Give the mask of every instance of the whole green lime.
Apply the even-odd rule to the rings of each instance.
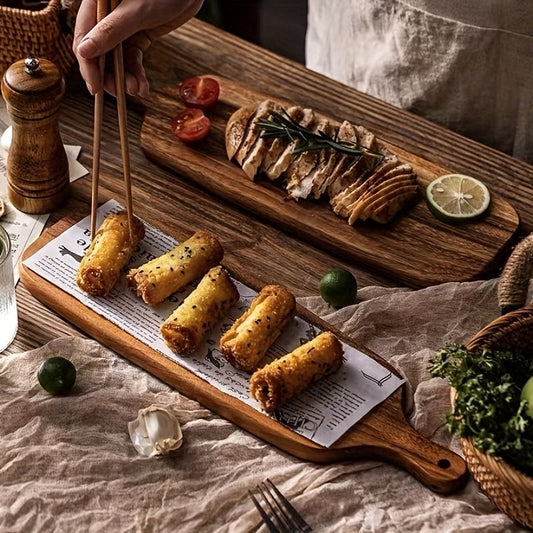
[[[356,300],[357,290],[357,283],[356,279],[352,273],[341,268],[337,268],[327,272],[320,281],[319,286],[319,292],[321,296],[326,302],[334,307],[339,308],[354,304]]]
[[[531,376],[525,384],[521,392],[521,400],[525,400],[527,403],[526,412],[529,417],[533,417],[533,378]]]
[[[38,380],[43,389],[52,395],[65,394],[71,390],[76,380],[76,369],[73,363],[64,357],[57,356],[46,359],[41,365],[37,374]]]

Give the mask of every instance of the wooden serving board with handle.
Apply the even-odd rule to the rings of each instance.
[[[238,107],[254,104],[270,96],[231,80],[214,76],[219,81],[221,89],[219,102],[207,112],[212,124],[208,137],[199,143],[187,145],[175,138],[170,129],[170,120],[182,106],[176,87],[155,87],[147,104],[147,111],[141,130],[141,145],[148,158],[253,213],[280,228],[341,257],[376,270],[399,282],[415,287],[422,287],[450,281],[468,281],[493,275],[508,253],[508,245],[518,227],[518,216],[514,208],[500,196],[493,194],[490,210],[481,220],[457,225],[442,223],[432,215],[421,195],[418,202],[385,226],[374,223],[360,223],[352,226],[332,212],[327,203],[308,200],[298,202],[286,200],[286,193],[280,186],[260,177],[252,182],[238,166],[228,160],[226,155],[224,135],[227,120]],[[404,161],[410,163],[417,173],[422,188],[433,179],[450,171],[381,140],[384,144],[392,149]],[[305,94],[301,101],[291,103],[305,106]],[[350,117],[337,116],[330,118],[350,120]]]
[[[301,436],[237,399],[229,396],[127,333],[119,327],[88,308],[75,298],[39,276],[21,263],[20,268],[20,278],[28,290],[39,300],[91,336],[184,394],[258,437],[302,459],[323,463],[356,459],[379,459],[403,468],[436,493],[447,494],[459,489],[465,484],[468,476],[465,462],[456,454],[430,441],[414,430],[408,423],[403,412],[404,385],[368,414],[333,445],[329,448],[323,447]],[[43,233],[24,253],[23,260],[29,257],[72,225],[72,220],[63,219]],[[316,316],[299,306],[298,313],[302,318],[324,330],[333,329]],[[232,275],[256,290],[260,289],[259,283],[249,272],[232,270]],[[391,371],[396,371],[378,356],[363,348],[364,352],[378,360]],[[345,342],[355,345],[339,332],[332,330]]]

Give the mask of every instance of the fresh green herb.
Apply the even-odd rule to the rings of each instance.
[[[501,349],[472,351],[461,345],[449,344],[436,353],[430,364],[429,370],[433,376],[447,378],[450,384],[457,392],[454,411],[446,414],[446,422],[450,431],[463,437],[471,437],[476,448],[485,453],[501,457],[505,461],[528,475],[533,475],[533,419],[526,415],[527,402],[520,399],[521,390],[529,377],[533,375],[533,359],[525,354]]]
[[[364,154],[376,158],[377,164],[384,158],[383,154],[373,152],[366,148],[356,143],[340,140],[338,140],[338,128],[334,137],[330,137],[323,132],[313,132],[298,123],[283,109],[281,114],[275,111],[270,111],[269,118],[261,118],[257,120],[257,125],[262,131],[260,136],[265,137],[286,138],[292,142],[296,141],[297,144],[293,152],[295,154],[307,151],[318,150],[325,148],[331,148],[337,151],[356,157],[360,157]]]

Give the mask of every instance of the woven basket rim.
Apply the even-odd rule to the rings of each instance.
[[[510,464],[500,457],[487,454],[475,447],[472,437],[461,437],[461,445],[467,448],[476,461],[487,471],[497,477],[511,489],[519,493],[533,494],[533,477],[529,476]],[[485,343],[494,344],[504,340],[507,333],[512,332],[527,325],[533,325],[533,304],[510,312],[496,318],[475,334],[467,345],[467,349],[474,349],[482,347]],[[451,403],[453,409],[456,391],[452,386],[451,391]],[[467,463],[471,468],[474,461],[468,455],[466,459]],[[486,491],[489,496],[491,491]]]
[[[477,332],[467,344],[467,349],[474,349],[483,345],[483,341],[492,338],[498,339],[502,337],[507,330],[517,326],[517,324],[525,322],[533,322],[533,305],[529,305],[500,316],[496,318]]]
[[[33,17],[37,16],[44,16],[48,15],[51,10],[57,10],[60,6],[60,0],[49,0],[48,5],[38,10],[32,10],[21,8],[6,6],[0,6],[0,13],[16,15],[24,14],[24,15]]]
[[[501,477],[506,479],[509,483],[523,491],[533,492],[533,477],[529,476],[505,461],[500,457],[484,453],[477,448],[475,446],[472,438],[468,437],[469,438],[461,438],[462,443],[468,446],[478,459],[486,468],[499,474]]]
[[[514,485],[520,485],[520,489],[533,492],[533,477],[529,476],[504,460],[498,456],[487,454],[478,449],[475,445],[472,437],[460,437],[461,444],[466,446],[487,469],[494,471]],[[450,399],[453,410],[456,394],[456,388],[450,387]]]

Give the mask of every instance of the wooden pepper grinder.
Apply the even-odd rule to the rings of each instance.
[[[8,197],[12,204],[21,211],[28,213],[47,213],[56,209],[62,205],[68,195],[69,177],[68,161],[59,131],[58,114],[60,103],[65,91],[65,83],[57,67],[48,60],[31,57],[16,62],[10,66],[3,76],[1,88],[13,129],[12,140],[7,159]]]

